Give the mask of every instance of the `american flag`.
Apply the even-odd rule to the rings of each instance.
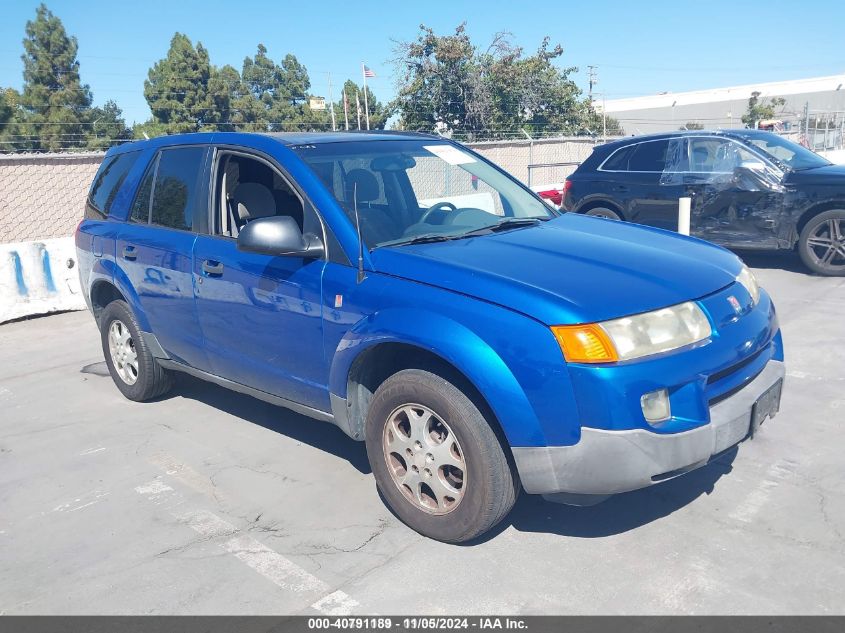
[[[364,65],[363,67],[363,71],[364,77],[369,78],[373,78],[376,76],[373,70],[371,70],[368,66]]]

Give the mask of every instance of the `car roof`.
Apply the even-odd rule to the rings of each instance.
[[[726,138],[733,138],[745,140],[755,138],[762,138],[774,134],[768,131],[751,129],[718,129],[716,130],[679,130],[668,132],[631,136],[614,140],[599,146],[608,149],[620,147],[625,145],[647,141],[659,140],[692,136],[722,136]]]
[[[135,141],[111,148],[107,154],[111,155],[131,151],[167,146],[184,145],[217,142],[223,142],[235,144],[248,142],[253,137],[270,137],[288,147],[307,144],[312,145],[330,143],[362,141],[407,140],[432,139],[446,140],[434,135],[418,132],[373,130],[369,131],[308,132],[272,133],[230,132],[204,132],[169,135]]]

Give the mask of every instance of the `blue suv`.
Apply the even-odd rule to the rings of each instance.
[[[365,445],[378,488],[395,514],[418,532],[450,543],[480,536],[507,515],[521,490],[568,503],[586,503],[682,475],[746,438],[778,410],[784,373],[782,340],[772,302],[737,256],[719,247],[662,230],[555,211],[522,184],[474,152],[444,139],[414,133],[260,134],[212,133],[164,137],[110,149],[91,187],[85,216],[76,233],[81,281],[101,335],[106,362],[117,387],[129,400],[144,401],[166,393],[177,370],[334,424]]]

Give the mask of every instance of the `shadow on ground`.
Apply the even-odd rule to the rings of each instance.
[[[809,275],[812,274],[804,265],[796,251],[788,251],[784,250],[778,251],[746,251],[737,250],[733,251],[751,268],[766,269],[779,269],[791,272],[800,273]]]
[[[309,445],[347,461],[363,474],[371,473],[364,444],[352,440],[332,424],[315,420],[288,410],[182,373],[174,373],[174,387],[158,400],[182,397],[197,401],[244,420],[263,427]],[[106,363],[101,361],[81,368],[82,373],[111,378]]]
[[[626,532],[667,516],[690,503],[703,494],[710,494],[719,478],[731,471],[737,451],[736,446],[723,453],[705,466],[682,476],[645,489],[617,495],[599,504],[588,507],[567,506],[545,501],[541,496],[523,494],[508,517],[489,533],[467,545],[489,540],[511,525],[519,531],[545,533],[578,538],[599,538]]]
[[[371,472],[364,444],[351,439],[333,424],[315,420],[288,410],[207,382],[185,374],[177,374],[174,387],[165,398],[180,396],[198,401],[234,416],[294,439],[346,460],[362,473],[367,475]]]
[[[602,503],[589,507],[566,506],[546,501],[541,496],[523,494],[507,518],[487,534],[463,545],[473,545],[492,539],[511,525],[519,531],[545,533],[582,538],[599,538],[626,532],[669,515],[690,503],[703,494],[710,494],[719,478],[730,472],[737,450],[735,446],[703,467],[679,477],[648,488],[614,496]],[[351,439],[332,424],[314,420],[279,407],[184,374],[176,374],[174,387],[163,399],[182,397],[201,402],[231,415],[281,434],[347,461],[363,474],[371,474],[364,444]],[[83,367],[84,373],[108,377],[104,362]]]

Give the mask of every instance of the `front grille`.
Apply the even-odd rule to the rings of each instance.
[[[739,371],[756,360],[765,349],[761,349],[735,364],[725,369],[710,375],[707,380],[707,385],[713,384]]]

